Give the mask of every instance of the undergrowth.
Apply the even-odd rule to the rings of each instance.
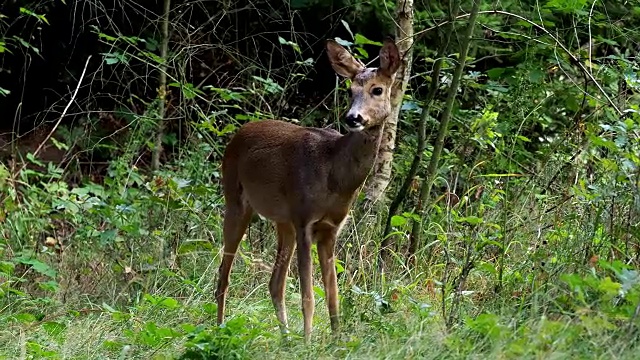
[[[377,270],[375,237],[381,229],[367,222],[368,214],[354,214],[340,239],[337,264],[341,294],[342,332],[339,338],[332,338],[315,256],[316,312],[312,344],[305,346],[300,336],[302,324],[296,271],[293,265],[287,287],[287,303],[293,331],[289,338],[281,337],[267,288],[275,242],[274,231],[268,223],[256,216],[234,266],[228,302],[228,320],[221,328],[215,325],[216,302],[213,295],[219,260],[222,205],[215,168],[187,164],[151,176],[133,168],[127,169],[101,184],[88,183],[72,188],[62,179],[60,169],[53,166],[24,170],[14,179],[4,166],[2,226],[3,230],[0,295],[0,355],[5,358],[62,358],[89,359],[126,358],[237,359],[294,357],[407,359],[416,358],[633,358],[637,352],[640,293],[638,272],[620,260],[607,261],[594,255],[586,262],[577,261],[574,243],[595,230],[579,216],[565,216],[541,242],[538,233],[524,225],[511,232],[512,243],[505,253],[499,287],[496,236],[504,212],[516,207],[544,206],[545,201],[528,198],[528,202],[499,207],[502,190],[485,190],[485,219],[461,216],[454,207],[434,214],[428,229],[434,240],[420,253],[414,269],[395,266],[382,273]],[[469,256],[477,257],[471,269],[464,270]],[[190,150],[193,161],[201,159],[198,148]],[[404,221],[395,218],[395,227],[401,232]],[[594,238],[594,244],[608,241]]]

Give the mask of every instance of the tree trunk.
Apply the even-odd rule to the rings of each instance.
[[[406,197],[412,182],[417,174],[420,165],[422,161],[422,157],[426,144],[426,123],[431,111],[431,106],[436,96],[440,83],[440,74],[443,61],[448,51],[451,37],[453,33],[454,25],[460,4],[460,0],[454,0],[449,13],[449,22],[443,29],[438,29],[439,35],[442,40],[437,51],[436,58],[433,69],[428,93],[423,105],[417,131],[418,141],[414,158],[404,181],[390,205],[388,214],[384,229],[380,257],[380,270],[384,271],[385,262],[389,260],[389,255],[391,251],[391,244],[395,237],[390,235],[391,231],[391,220]]]
[[[377,158],[364,190],[367,201],[372,203],[380,199],[384,193],[389,183],[391,174],[391,167],[395,145],[397,125],[403,98],[407,84],[409,80],[411,71],[413,36],[414,32],[413,27],[414,18],[413,14],[414,0],[404,0],[398,2],[395,14],[396,32],[396,43],[402,57],[402,61],[392,88],[391,95],[391,112],[386,121]]]

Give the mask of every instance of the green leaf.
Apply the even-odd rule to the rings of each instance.
[[[28,323],[37,321],[36,317],[32,314],[28,313],[21,313],[14,315],[13,318],[18,321],[24,323]]]
[[[149,294],[145,294],[143,297],[146,301],[153,305],[169,309],[174,309],[180,307],[180,303],[176,299],[169,297],[160,296],[156,296]]]
[[[617,295],[621,289],[622,288],[622,284],[615,282],[609,277],[606,277],[598,282],[598,290],[608,295],[613,296]]]
[[[363,45],[367,44],[380,46],[384,45],[380,42],[370,40],[363,35],[359,33],[357,33],[354,38],[355,45],[356,44]]]
[[[60,150],[68,150],[69,148],[67,145],[59,141],[53,137],[51,137],[51,140],[56,148]]]
[[[217,315],[217,304],[215,303],[207,302],[202,305],[202,308],[204,312],[210,315]]]
[[[44,290],[53,292],[57,292],[59,290],[59,286],[58,282],[50,280],[50,281],[43,282],[39,284],[39,287]]]
[[[353,45],[353,42],[348,41],[340,38],[336,36],[335,41],[342,46],[347,47],[349,47]]]
[[[494,314],[485,313],[479,315],[474,319],[467,319],[466,324],[469,328],[477,332],[490,338],[495,339],[499,338],[502,328],[499,324],[499,317]]]
[[[465,217],[457,219],[457,222],[462,222],[467,223],[471,225],[477,225],[482,223],[483,221],[483,219],[479,217],[471,216],[467,217]]]
[[[253,75],[252,74],[252,78],[258,81],[263,84],[264,88],[264,89],[267,93],[274,94],[283,92],[284,90],[280,85],[270,78],[265,79],[259,76]]]
[[[506,70],[505,68],[494,68],[486,71],[487,75],[490,79],[495,80],[499,79]]]
[[[40,21],[44,22],[49,25],[49,23],[45,16],[43,15],[37,14],[34,12],[23,7],[20,7],[20,13],[28,15],[33,17],[39,20]]]
[[[341,22],[352,38],[354,37],[353,32],[351,30],[349,25],[345,20],[341,19]]]
[[[93,32],[97,34],[99,39],[103,39],[107,41],[108,42],[114,42],[118,39],[116,37],[106,34],[102,33],[98,27],[94,25],[90,25],[90,28],[91,26]]]
[[[194,98],[199,94],[204,95],[204,92],[203,92],[194,85],[191,83],[184,83],[184,84],[176,82],[173,82],[167,85],[170,87],[173,87],[180,88],[185,99],[189,99],[189,100]]]
[[[174,309],[180,307],[180,303],[175,299],[170,297],[167,297],[158,303],[159,306],[169,309]]]
[[[597,147],[602,147],[606,148],[610,150],[617,150],[617,148],[614,142],[603,138],[598,136],[589,137],[592,144],[593,145]]]
[[[56,336],[66,329],[66,325],[62,323],[53,321],[49,321],[42,324],[43,329],[51,336]]]
[[[402,216],[408,219],[412,219],[414,221],[420,221],[422,220],[420,216],[420,215],[417,214],[412,212],[404,212],[403,211]]]
[[[165,62],[165,60],[161,57],[152,52],[148,51],[143,51],[136,53],[141,57],[145,57],[153,61],[158,64],[161,64]]]
[[[279,36],[278,35],[278,40],[280,44],[287,45],[291,46],[296,52],[300,53],[301,51],[299,45],[294,42],[290,41],[287,40]]]
[[[102,307],[106,310],[111,313],[115,313],[119,311],[115,309],[106,303],[103,302],[102,305]]]
[[[102,53],[100,54],[104,56],[104,60],[107,65],[112,65],[120,63],[127,64],[128,62],[128,57],[124,54],[122,54],[118,52],[114,52],[112,53]]]
[[[545,74],[544,72],[539,69],[534,69],[529,72],[529,80],[533,83],[541,83],[544,78]]]
[[[359,47],[356,47],[355,49],[362,57],[367,58],[369,57],[369,55],[367,51],[363,48]]]
[[[17,36],[13,36],[12,38],[17,41],[23,46],[28,49],[30,49],[36,53],[36,54],[40,55],[40,50],[32,45],[28,42]]]
[[[182,243],[177,250],[177,254],[182,255],[198,251],[212,251],[213,247],[210,241],[201,239],[197,239],[195,240],[189,240]]]
[[[495,274],[498,272],[497,271],[495,267],[492,263],[482,261],[477,267],[478,270],[484,272],[491,274]]]
[[[617,42],[611,39],[600,36],[596,36],[596,40],[600,42],[602,42],[608,45],[615,46],[620,46]]]
[[[397,215],[393,215],[391,219],[391,226],[396,227],[402,226],[406,224],[407,223],[407,219],[405,217]]]
[[[318,286],[314,286],[313,289],[315,294],[321,298],[323,298],[325,297],[325,293],[323,289]]]
[[[19,257],[15,259],[18,262],[25,265],[31,265],[32,269],[37,272],[41,274],[52,278],[56,277],[57,273],[55,270],[48,265],[34,258]]]
[[[7,275],[12,275],[15,268],[15,264],[11,262],[4,261],[0,261],[0,273],[6,274]]]
[[[583,9],[587,4],[587,0],[549,0],[543,7],[556,10],[563,12],[567,12],[569,13],[576,12]]]

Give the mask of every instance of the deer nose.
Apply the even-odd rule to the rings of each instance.
[[[361,115],[360,114],[348,113],[345,120],[347,126],[352,130],[359,130],[363,128],[363,119]]]

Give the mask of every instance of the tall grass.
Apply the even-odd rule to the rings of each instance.
[[[385,274],[377,272],[377,236],[381,223],[355,211],[339,242],[339,275],[343,332],[337,340],[332,338],[315,256],[316,314],[312,345],[304,346],[301,337],[302,320],[295,265],[287,283],[287,302],[292,331],[290,340],[281,338],[266,285],[274,257],[275,235],[270,224],[256,217],[240,250],[232,272],[226,327],[216,327],[214,292],[220,248],[220,222],[223,206],[218,190],[204,175],[193,181],[200,155],[196,148],[182,158],[184,165],[154,177],[129,168],[130,183],[85,184],[70,190],[51,168],[32,182],[28,173],[21,174],[23,181],[4,183],[6,200],[18,204],[1,222],[4,233],[0,311],[0,355],[6,358],[64,358],[83,359],[132,358],[322,358],[391,359],[421,358],[635,358],[638,339],[637,307],[639,294],[637,273],[620,262],[589,259],[586,263],[578,259],[585,234],[601,231],[579,216],[562,215],[563,221],[542,239],[532,219],[545,211],[547,203],[526,195],[504,207],[489,188],[484,195],[496,205],[485,213],[482,224],[458,214],[460,208],[441,208],[427,223],[429,243],[419,255],[416,267],[391,266]],[[509,233],[501,287],[497,291],[498,240],[484,244],[487,238],[504,228],[494,224],[516,224]],[[578,211],[584,205],[579,202],[568,204],[564,211]],[[397,259],[401,259],[403,242],[399,239]]]

